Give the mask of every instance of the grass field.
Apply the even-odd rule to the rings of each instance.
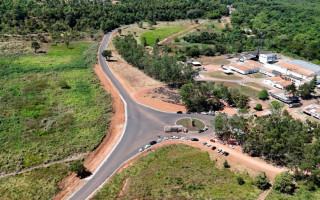
[[[211,160],[208,152],[201,151],[200,149],[180,144],[163,147],[141,158],[123,171],[115,175],[108,184],[107,184],[92,198],[96,200],[103,199],[235,199],[255,199],[262,192],[252,184],[252,179],[246,174],[237,174],[227,169],[219,169],[215,167],[215,161]],[[238,176],[242,177],[245,181],[245,185],[239,185],[237,181]],[[125,187],[123,188],[125,180],[127,182]],[[119,197],[121,189],[121,196]]]
[[[176,33],[186,28],[185,26],[179,26],[177,27],[172,27],[164,28],[153,30],[148,31],[144,33],[140,36],[140,41],[142,41],[142,38],[145,37],[146,39],[147,45],[152,46],[154,45],[158,37],[160,41],[171,35]]]
[[[112,108],[110,103],[111,97],[105,93],[93,72],[92,67],[96,59],[96,51],[99,44],[81,43],[72,43],[70,50],[64,45],[52,46],[48,54],[41,56],[27,56],[7,59],[0,57],[0,133],[0,172],[9,172],[18,170],[64,158],[73,154],[88,152],[96,148],[104,137],[109,124]]]
[[[230,82],[225,82],[215,81],[216,84],[220,84],[221,83],[229,87],[230,88],[234,88],[239,90],[240,92],[241,93],[246,95],[253,99],[257,100],[259,99],[258,96],[259,91],[254,89],[247,86],[240,85],[236,83]]]
[[[214,71],[216,72],[212,72],[206,73],[207,75],[213,78],[223,79],[230,80],[242,80],[242,78],[238,76],[233,74],[229,75],[224,74],[222,71]]]
[[[64,178],[64,177],[68,175],[68,164],[56,164],[46,168],[41,168],[28,172],[14,176],[5,177],[0,179],[0,199],[23,199],[27,200],[36,199],[52,199],[52,197],[60,191],[60,187],[56,184]]]
[[[255,82],[247,82],[244,84],[256,87],[262,89],[269,89],[269,88],[259,84]]]
[[[320,199],[320,189],[317,190],[313,192],[307,190],[303,188],[301,189],[297,189],[294,193],[293,195],[284,194],[277,192],[273,190],[272,190],[266,198],[266,200],[316,200]]]
[[[259,79],[263,78],[267,78],[269,76],[259,73],[252,73],[254,74],[249,74],[249,77]]]
[[[182,118],[184,119],[180,119],[175,123],[178,125],[182,125],[182,126],[187,128],[190,131],[196,131],[204,129],[205,125],[202,121],[195,119],[193,119],[195,124],[195,126],[192,126],[192,122],[191,119],[193,118]]]

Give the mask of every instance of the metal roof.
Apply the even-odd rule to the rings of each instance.
[[[289,60],[285,62],[295,65],[298,65],[315,71],[320,71],[320,66],[312,63],[301,60]]]

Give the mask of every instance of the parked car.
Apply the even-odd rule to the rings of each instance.
[[[223,150],[220,148],[216,151],[219,153]]]
[[[177,114],[183,114],[183,112],[181,111],[177,111]]]
[[[228,145],[229,148],[234,149],[234,146],[232,145]]]
[[[191,138],[191,141],[199,141],[199,139],[197,138]]]
[[[186,114],[191,114],[191,111],[187,111]]]
[[[290,105],[289,103],[289,108],[292,108],[299,107],[303,104],[299,103],[291,103]]]
[[[164,137],[163,140],[164,141],[170,139],[168,137]]]
[[[145,149],[147,149],[151,147],[151,145],[147,144],[146,146],[145,144]]]
[[[143,152],[144,150],[144,148],[141,148],[140,147],[139,152]]]
[[[171,136],[171,139],[179,139],[179,137],[177,136]]]
[[[220,154],[222,155],[226,152],[223,150],[219,152],[221,153]]]
[[[212,148],[210,149],[215,150],[216,148],[216,146],[212,146]]]
[[[227,155],[228,157],[229,153],[225,151],[224,154],[226,157]]]
[[[188,138],[186,137],[181,137],[181,140],[188,140]]]
[[[211,147],[211,144],[207,144],[208,147]]]
[[[204,115],[208,115],[208,112],[201,112],[200,114]]]
[[[212,139],[216,142],[218,142],[218,139]]]
[[[154,145],[158,142],[156,141],[152,141],[148,144],[153,145]]]
[[[210,142],[215,142],[214,139],[210,139]]]
[[[205,131],[201,129],[202,130],[197,131],[200,133],[203,133]]]
[[[163,141],[160,137],[157,141],[157,143],[159,143]]]
[[[227,144],[222,140],[220,140],[220,143],[224,145]]]
[[[208,143],[206,142],[201,143],[204,145],[205,145]]]

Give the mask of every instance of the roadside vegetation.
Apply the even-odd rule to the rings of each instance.
[[[211,160],[208,152],[201,151],[200,149],[180,144],[178,145],[172,145],[163,147],[139,159],[131,166],[118,173],[95,195],[93,199],[125,199],[129,198],[136,199],[207,199],[211,198],[218,199],[256,199],[262,191],[257,188],[253,185],[253,179],[246,174],[241,174],[235,173],[226,168],[221,169],[215,168],[215,161]],[[238,179],[242,179],[239,183]]]
[[[167,27],[169,28],[164,28],[153,30],[148,31],[144,33],[140,36],[140,40],[143,45],[144,43],[144,46],[152,46],[156,44],[158,42],[164,39],[169,36],[174,34],[186,28],[187,27]]]
[[[97,44],[83,43],[72,43],[68,49],[65,45],[53,45],[47,55],[17,57],[13,58],[0,58],[0,71],[1,77],[0,86],[0,169],[1,173],[16,171],[67,157],[74,154],[89,152],[96,148],[104,137],[110,121],[110,115],[112,111],[111,102],[111,97],[103,90],[93,72],[92,67],[96,59]]]
[[[200,120],[192,118],[181,118],[183,119],[179,119],[176,123],[178,125],[182,125],[182,126],[187,128],[189,132],[190,131],[196,131],[203,130],[205,128],[205,124]]]

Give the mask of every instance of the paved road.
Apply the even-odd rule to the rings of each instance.
[[[122,86],[109,69],[104,57],[101,56],[101,52],[105,49],[112,32],[107,34],[103,41],[99,50],[99,60],[103,70],[115,86],[125,102],[126,102],[127,121],[127,125],[120,141],[113,151],[107,156],[109,156],[101,166],[95,171],[90,179],[68,199],[75,200],[83,200],[87,199],[126,161],[136,155],[139,149],[147,144],[151,141],[157,139],[158,133],[163,137],[172,135],[163,132],[164,125],[173,125],[180,118],[186,116],[201,119],[209,124],[212,116],[199,115],[195,114],[185,114],[179,115],[175,113],[169,113],[157,111],[136,103]]]

